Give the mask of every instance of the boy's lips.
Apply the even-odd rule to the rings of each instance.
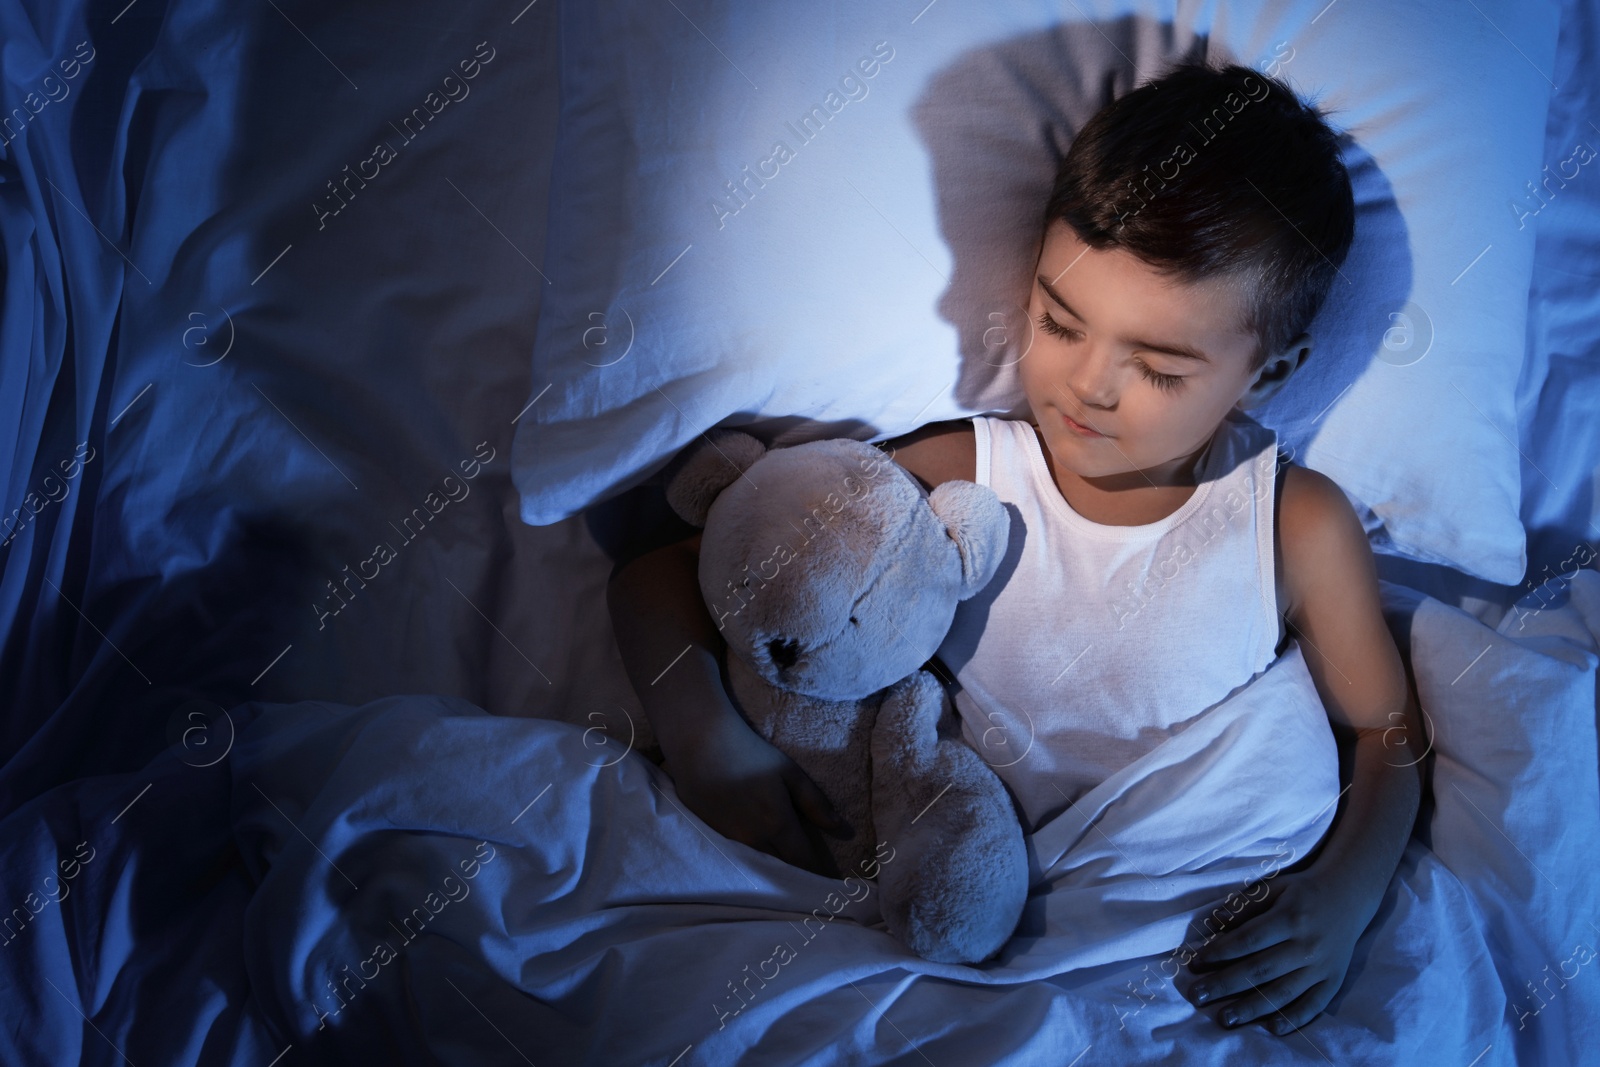
[[[1057,409],[1068,428],[1078,435],[1088,438],[1096,438],[1109,437],[1110,435],[1102,433],[1075,421],[1063,411]]]

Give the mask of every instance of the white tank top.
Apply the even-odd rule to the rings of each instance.
[[[1279,645],[1273,546],[1276,433],[1235,409],[1221,425],[1195,467],[1196,490],[1175,512],[1153,523],[1126,527],[1096,523],[1075,512],[1054,483],[1031,422],[975,416],[976,482],[992,487],[1011,515],[1008,551],[987,589],[961,604],[936,658],[956,677],[955,703],[966,741],[989,762],[1017,798],[1029,833],[1117,771],[1136,760],[1273,662]]]

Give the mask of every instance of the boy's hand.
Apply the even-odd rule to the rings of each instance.
[[[1224,1027],[1234,1027],[1257,1019],[1279,1036],[1305,1025],[1323,1011],[1342,986],[1357,942],[1380,904],[1385,886],[1376,893],[1315,864],[1306,870],[1274,876],[1267,896],[1244,909],[1224,931],[1198,950],[1189,966],[1200,978],[1186,994],[1196,1006],[1210,1006],[1234,998],[1216,1017]]]
[[[854,832],[833,809],[819,787],[792,760],[760,736],[736,713],[719,720],[690,751],[669,762],[668,770],[684,803],[703,821],[724,836],[822,876],[839,878],[837,866],[817,827],[841,836],[850,837]]]

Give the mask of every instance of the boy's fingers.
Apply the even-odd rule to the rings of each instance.
[[[762,845],[761,849],[794,866],[809,870],[813,861],[813,850],[796,820],[771,835]]]
[[[1197,973],[1217,968],[1287,940],[1292,934],[1287,917],[1269,910],[1230,927],[1195,953],[1189,965],[1190,970]]]
[[[1200,930],[1212,940],[1224,930],[1233,929],[1268,911],[1277,897],[1274,887],[1269,887],[1268,892],[1261,897],[1246,897],[1242,906],[1234,907],[1229,903],[1237,894],[1219,900],[1209,909],[1191,921],[1191,927]],[[1208,930],[1206,924],[1213,924],[1219,928]]]
[[[831,833],[849,839],[854,836],[854,829],[837,813],[820,788],[796,765],[792,773],[785,776],[796,809],[807,819]]]
[[[1275,1033],[1281,1036],[1293,1030],[1307,1025],[1327,1007],[1336,991],[1335,984],[1329,980],[1325,979],[1314,984],[1289,1005],[1283,1008],[1281,1014],[1283,1018],[1274,1020],[1269,1025]]]
[[[1246,987],[1250,990],[1219,1013],[1218,1021],[1229,1028],[1260,1019],[1271,1029],[1274,1022],[1283,1026],[1285,1031],[1291,1028],[1279,1013],[1316,982],[1316,978],[1301,968],[1263,984],[1259,983]]]
[[[1190,993],[1196,1004],[1210,1004],[1231,996],[1249,993],[1298,970],[1304,966],[1290,946],[1285,944],[1273,947],[1222,969],[1207,974],[1190,988]]]
[[[808,871],[828,877],[837,877],[837,866],[831,854],[814,829],[808,830],[798,817],[791,812],[785,825],[769,839],[772,854],[792,865]]]

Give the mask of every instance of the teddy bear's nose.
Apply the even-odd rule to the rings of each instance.
[[[781,671],[794,665],[798,654],[798,642],[794,639],[785,640],[775,638],[768,642],[767,648],[774,665]]]

